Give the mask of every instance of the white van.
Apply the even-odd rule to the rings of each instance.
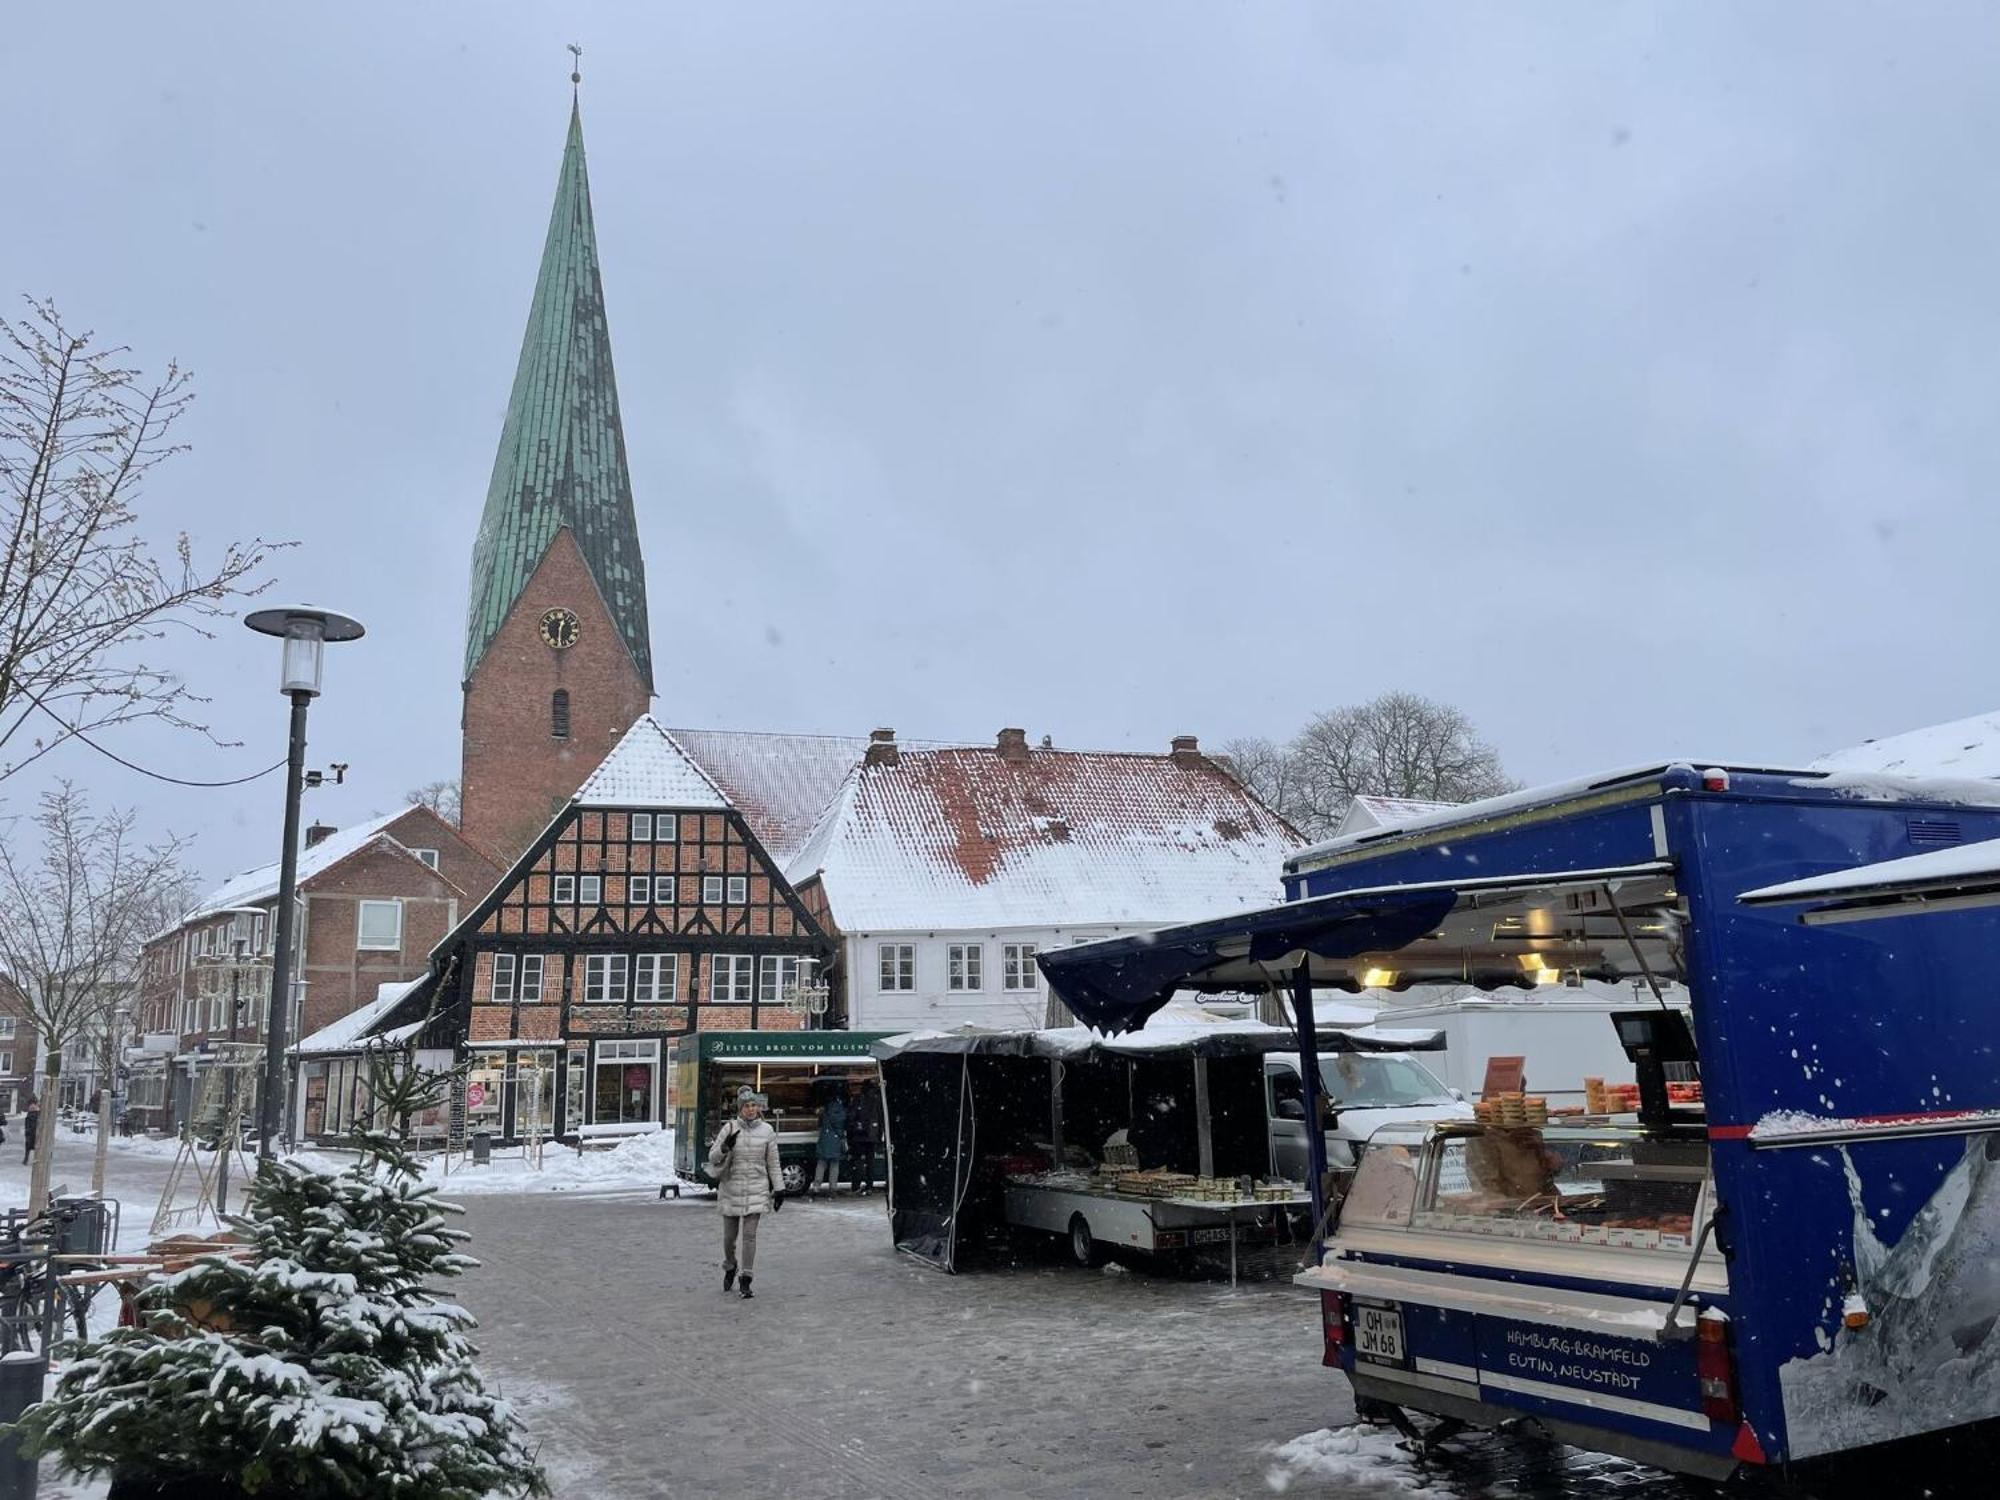
[[[1320,1064],[1325,1094],[1332,1112],[1325,1133],[1327,1167],[1334,1172],[1352,1172],[1360,1149],[1377,1128],[1392,1122],[1420,1123],[1474,1119],[1474,1109],[1412,1053],[1343,1051],[1321,1055]],[[1305,1095],[1297,1058],[1273,1053],[1265,1057],[1265,1091],[1273,1173],[1293,1181],[1310,1181]]]

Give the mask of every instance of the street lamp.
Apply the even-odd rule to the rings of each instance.
[[[311,699],[321,691],[323,644],[358,639],[366,632],[359,621],[338,613],[307,606],[259,610],[246,615],[244,622],[253,631],[282,638],[281,689],[291,702],[284,824],[278,904],[274,925],[271,997],[266,1034],[265,1076],[259,1111],[259,1159],[271,1159],[283,1109],[285,1034],[291,973],[291,947],[307,712]]]

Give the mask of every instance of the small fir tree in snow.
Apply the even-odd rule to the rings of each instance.
[[[116,1330],[94,1343],[74,1347],[51,1398],[29,1411],[22,1425],[31,1445],[75,1472],[112,1472],[117,1493],[478,1500],[489,1495],[546,1495],[547,1483],[517,1430],[510,1405],[486,1391],[466,1332],[475,1322],[462,1307],[437,1299],[426,1285],[478,1264],[458,1249],[470,1236],[446,1223],[461,1207],[438,1202],[402,1140],[371,1127],[356,1127],[357,1163],[334,1175],[278,1159],[261,1167],[235,1225],[255,1250],[245,1261],[208,1259],[148,1290],[142,1299],[145,1327]],[[376,1060],[371,1084],[378,1120],[400,1121],[424,1106],[438,1076]]]

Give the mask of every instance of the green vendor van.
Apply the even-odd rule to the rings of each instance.
[[[675,1182],[666,1186],[677,1198],[683,1185],[709,1189],[714,1186],[703,1168],[710,1142],[735,1110],[736,1092],[746,1085],[767,1097],[767,1116],[777,1131],[786,1192],[802,1190],[812,1178],[821,1108],[833,1094],[847,1095],[851,1084],[879,1085],[879,1074],[869,1046],[893,1033],[837,1030],[810,1031],[697,1031],[669,1043],[668,1062],[673,1098]],[[887,1180],[886,1137],[875,1153],[874,1182]]]

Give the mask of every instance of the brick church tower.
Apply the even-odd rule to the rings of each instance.
[[[618,405],[578,111],[573,106],[557,191],[514,383],[472,559],[462,710],[462,830],[504,864],[524,847],[651,704],[652,675],[644,572]]]

